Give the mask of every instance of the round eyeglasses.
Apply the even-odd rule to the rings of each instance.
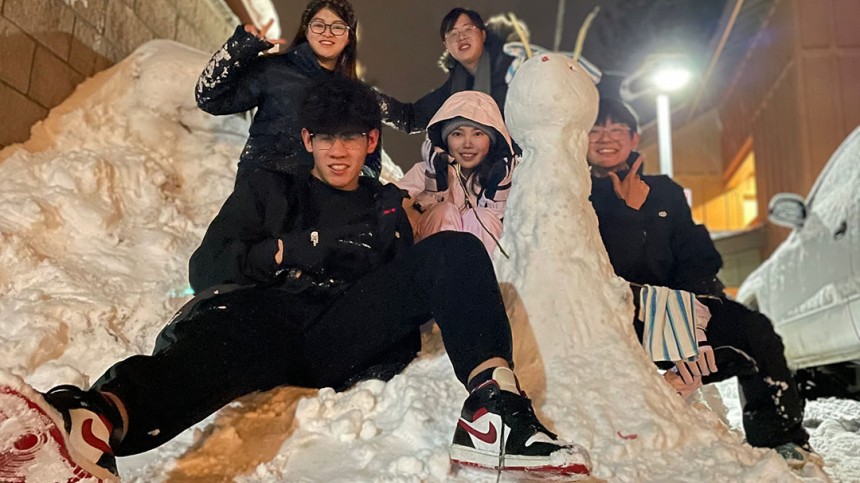
[[[348,150],[353,151],[363,149],[362,140],[367,137],[368,133],[355,133],[333,134],[310,133],[311,140],[313,147],[322,150],[328,150],[332,148],[337,140],[340,140],[344,147]]]
[[[453,29],[446,33],[444,37],[446,42],[452,42],[460,38],[460,36],[467,37],[471,36],[477,33],[479,29],[479,27],[473,24],[462,26],[459,30]]]
[[[630,133],[631,129],[628,127],[619,127],[606,128],[602,128],[596,127],[591,129],[588,134],[588,138],[590,142],[595,142],[601,139],[604,134],[608,134],[609,138],[615,140],[621,140]]]
[[[332,35],[337,36],[343,36],[346,32],[350,30],[349,26],[340,22],[336,22],[329,24],[318,20],[314,20],[308,24],[308,29],[313,33],[323,35],[327,28],[330,30]]]

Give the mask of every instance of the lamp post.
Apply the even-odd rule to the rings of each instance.
[[[673,177],[672,141],[671,137],[672,133],[671,116],[669,93],[679,90],[685,86],[689,80],[691,75],[686,69],[676,66],[664,66],[656,71],[652,79],[657,91],[656,101],[658,132],[658,142],[661,174]]]

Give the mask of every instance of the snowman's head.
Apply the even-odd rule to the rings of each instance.
[[[536,130],[557,129],[566,132],[573,130],[580,130],[584,133],[591,129],[597,116],[599,95],[592,78],[580,64],[566,55],[555,53],[545,53],[533,57],[520,66],[509,86],[505,105],[507,125],[513,138],[522,143],[528,143],[529,133]]]

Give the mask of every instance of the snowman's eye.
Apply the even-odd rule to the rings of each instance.
[[[574,66],[572,64],[568,64],[568,68],[572,71],[574,70]]]

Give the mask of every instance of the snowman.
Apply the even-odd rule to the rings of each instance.
[[[599,235],[597,218],[589,201],[591,183],[586,156],[588,145],[587,134],[596,119],[599,95],[589,71],[571,57],[555,53],[541,53],[524,62],[511,82],[506,103],[506,117],[510,133],[523,149],[506,210],[505,231],[501,243],[510,257],[497,253],[494,262],[514,333],[516,370],[539,412],[564,435],[590,449],[597,476],[625,479],[677,477],[684,462],[698,474],[703,470],[724,480],[743,472],[742,465],[753,465],[758,458],[721,424],[716,414],[686,404],[661,378],[639,344],[632,325],[633,311],[632,295],[627,283],[615,275]],[[702,463],[700,454],[719,450],[727,457],[721,462]],[[612,474],[627,465],[649,465],[654,454],[663,462],[644,472],[642,467]]]

